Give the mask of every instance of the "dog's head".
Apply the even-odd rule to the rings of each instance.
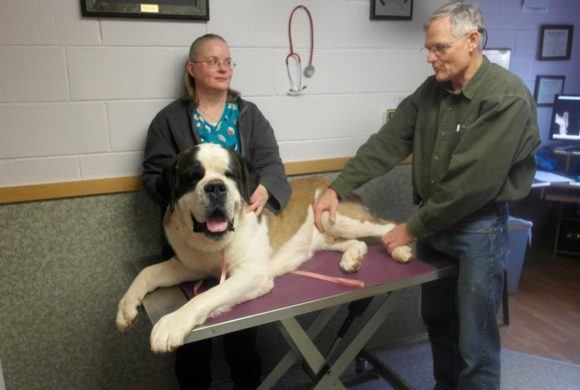
[[[214,144],[200,144],[179,154],[171,166],[167,167],[163,172],[164,187],[167,192],[169,202],[168,213],[179,213],[179,217],[184,218],[191,221],[191,229],[194,234],[202,234],[213,240],[221,240],[229,233],[235,231],[237,219],[247,203],[249,203],[249,198],[258,185],[259,179],[257,175],[247,162],[231,150]]]

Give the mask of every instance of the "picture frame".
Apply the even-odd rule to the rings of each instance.
[[[156,0],[153,2],[144,3],[138,0],[81,0],[81,8],[83,17],[110,17],[133,18],[175,19],[196,20],[209,20],[209,0]]]
[[[386,118],[386,123],[389,123],[394,115],[396,111],[396,109],[387,109]]]
[[[562,94],[564,89],[565,76],[557,75],[537,75],[536,80],[534,91],[534,97],[538,106],[552,106],[554,102],[554,99],[557,94]]]
[[[370,0],[370,20],[412,20],[413,0]]]
[[[574,25],[551,25],[541,25],[540,36],[540,40],[538,52],[538,60],[544,61],[551,60],[569,60],[571,57],[571,52],[573,39]]]
[[[510,66],[511,53],[511,49],[507,48],[489,48],[483,49],[483,53],[491,62],[496,64],[508,70]]]

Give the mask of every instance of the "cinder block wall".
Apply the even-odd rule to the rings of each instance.
[[[0,7],[0,187],[132,175],[138,174],[146,129],[154,113],[180,94],[179,82],[190,43],[196,37],[208,32],[221,34],[229,41],[237,64],[232,86],[257,103],[274,127],[285,162],[351,155],[382,124],[387,109],[393,108],[432,72],[419,50],[423,45],[422,24],[431,12],[447,0],[413,1],[413,21],[370,21],[368,0],[232,0],[228,1],[210,0],[210,20],[206,22],[138,19],[82,18],[79,0],[2,0]],[[511,48],[511,70],[522,78],[532,91],[538,74],[567,76],[563,92],[580,94],[580,39],[573,39],[572,59],[568,61],[536,61],[540,24],[573,24],[580,32],[580,2],[571,0],[551,0],[548,13],[521,13],[521,0],[478,0],[485,14],[489,33],[488,48]],[[314,64],[317,70],[313,78],[304,81],[309,86],[301,98],[286,96],[289,87],[284,59],[288,53],[287,22],[292,8],[301,3],[309,7],[314,19]],[[293,28],[295,46],[305,62],[308,57],[309,28],[304,13],[296,13]],[[540,130],[545,141],[552,108],[539,108]]]
[[[191,41],[208,32],[220,34],[229,42],[236,66],[232,87],[257,104],[272,124],[280,144],[282,157],[286,162],[352,155],[356,149],[384,121],[386,110],[394,107],[430,73],[430,68],[419,52],[422,42],[422,22],[430,12],[445,0],[415,1],[413,21],[369,21],[369,1],[322,0],[299,2],[292,0],[209,0],[210,21],[193,21],[81,17],[80,0],[46,0],[36,1],[4,0],[0,2],[0,138],[0,187],[135,175],[139,173],[146,131],[154,114],[180,94],[180,81]],[[314,78],[303,80],[308,87],[302,97],[287,96],[289,85],[284,58],[288,55],[288,18],[293,8],[301,3],[309,7],[314,19]],[[294,17],[293,32],[294,46],[305,62],[308,58],[309,28],[305,13],[299,11]]]

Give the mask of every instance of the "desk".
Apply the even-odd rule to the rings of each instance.
[[[580,219],[564,215],[564,209],[566,204],[580,204],[580,185],[577,183],[552,183],[549,187],[547,187],[544,196],[545,200],[550,201],[558,202],[557,220],[556,227],[556,232],[553,250],[553,260],[559,254],[576,255],[580,255],[580,253],[575,251],[561,250],[559,245],[562,222],[571,221],[571,222],[580,223]]]
[[[573,157],[579,157],[580,155],[580,151],[571,151],[561,150],[557,148],[552,148],[552,153],[553,151],[554,155],[559,156],[564,158],[564,167],[563,171],[569,174],[573,174],[577,170],[573,169]]]
[[[388,315],[393,306],[391,296],[404,288],[451,276],[456,272],[455,266],[443,259],[432,259],[427,263],[416,259],[405,265],[394,262],[380,246],[371,246],[358,273],[350,276],[365,281],[365,288],[353,288],[291,274],[284,275],[276,279],[276,285],[270,293],[251,301],[245,302],[218,317],[210,319],[203,325],[194,329],[185,339],[186,343],[192,342],[276,321],[291,349],[264,381],[261,388],[269,390],[298,359],[303,358],[312,374],[316,389],[343,388],[339,376],[366,344]],[[331,366],[312,341],[324,328],[341,305],[385,293],[389,294]],[[180,287],[159,289],[147,295],[143,301],[143,308],[154,325],[162,316],[177,309],[187,301]],[[324,251],[318,253],[299,269],[334,276],[344,276],[338,267],[341,253]],[[321,311],[306,331],[297,321],[296,316],[317,311]],[[142,262],[136,266],[141,269],[148,262]]]
[[[558,254],[576,255],[580,255],[580,252],[576,250],[562,250],[560,247],[560,237],[562,229],[562,223],[570,222],[571,223],[580,224],[580,218],[576,218],[565,215],[566,205],[580,204],[580,182],[574,181],[579,169],[573,163],[573,157],[580,156],[580,151],[570,151],[562,150],[557,147],[552,147],[552,154],[564,158],[564,165],[563,176],[555,180],[549,177],[552,173],[537,171],[532,188],[542,188],[540,196],[548,201],[557,202],[557,214],[556,229],[552,257],[553,261]],[[544,173],[548,175],[540,175]]]

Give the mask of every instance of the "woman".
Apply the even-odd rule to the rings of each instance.
[[[147,192],[164,210],[168,202],[162,196],[160,175],[164,167],[170,163],[178,153],[196,144],[209,142],[232,148],[252,164],[260,176],[260,184],[251,197],[247,211],[260,214],[264,207],[278,213],[288,202],[291,192],[279,154],[278,146],[271,126],[255,105],[240,98],[239,94],[229,88],[235,65],[231,58],[228,45],[222,37],[212,34],[207,34],[195,40],[191,46],[184,74],[184,95],[160,111],[153,120],[148,131],[142,180]],[[260,384],[261,368],[260,357],[255,348],[257,327],[224,336],[223,340],[225,357],[231,368],[231,376],[236,388],[255,388]],[[194,389],[208,388],[211,382],[210,362],[212,350],[211,338],[199,342],[187,344],[177,350],[175,369],[181,388]],[[165,241],[164,256],[172,257],[172,252]]]

